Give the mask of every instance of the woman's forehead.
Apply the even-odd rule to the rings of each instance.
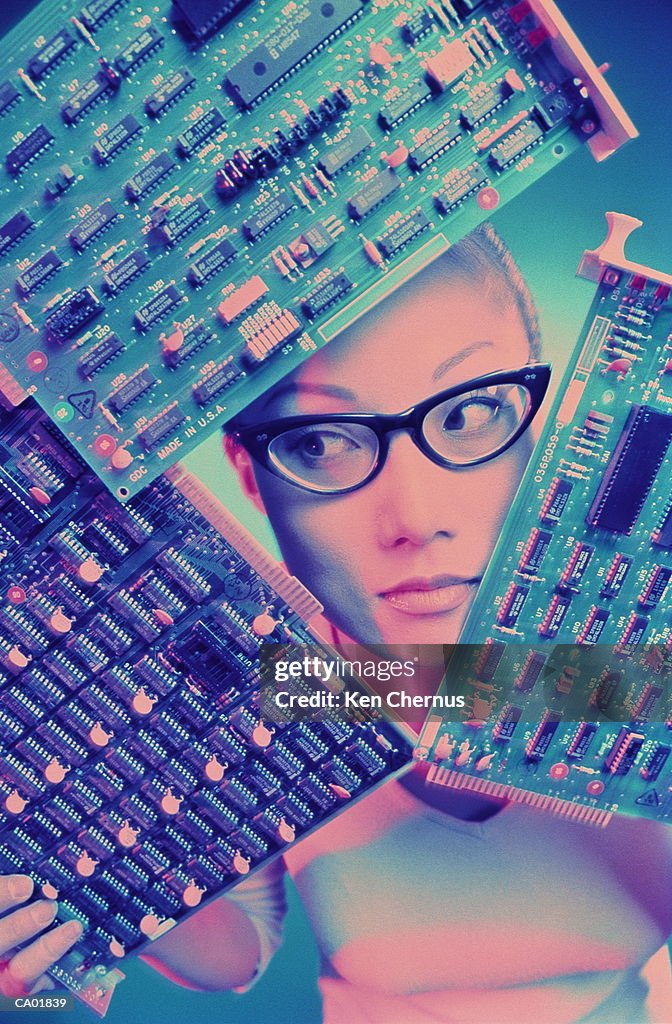
[[[354,406],[397,410],[443,388],[498,369],[522,365],[527,361],[528,338],[515,304],[501,299],[471,283],[456,278],[446,281],[435,275],[429,275],[409,289],[394,294],[304,363],[277,390],[278,398],[304,411],[318,411],[334,401],[340,410],[350,400]],[[284,415],[285,408],[276,411]]]

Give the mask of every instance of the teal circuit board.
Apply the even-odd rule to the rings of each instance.
[[[94,0],[81,7],[46,0],[3,41],[0,94],[4,152],[0,183],[0,391],[10,405],[31,394],[117,498],[125,501],[345,326],[584,142],[600,160],[634,135],[636,131],[552,0],[428,0],[424,3],[359,0],[248,3],[232,0],[164,0],[161,5],[123,0]]]
[[[579,272],[599,283],[584,329],[469,616],[450,673],[451,687],[462,684],[471,696],[464,722],[447,722],[434,715],[427,723],[418,754],[433,761],[430,779],[549,807],[560,813],[603,823],[616,811],[672,823],[672,343],[671,276],[628,262],[623,253],[624,238],[639,222],[620,214],[608,214],[609,238],[600,249],[586,253]]]
[[[20,410],[0,416],[0,873],[23,872],[33,877],[35,898],[58,899],[57,924],[77,918],[84,931],[78,942],[49,972],[101,1015],[107,1008],[125,956],[139,950],[209,900],[221,894],[387,778],[411,764],[412,749],[399,730],[370,712],[347,720],[296,722],[277,708],[272,722],[262,720],[258,655],[261,644],[295,642],[328,653],[309,625],[322,608],[314,597],[267,554],[199,482],[176,465],[123,506],[115,500],[31,399]]]

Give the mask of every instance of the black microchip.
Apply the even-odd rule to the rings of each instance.
[[[377,245],[383,256],[388,259],[394,256],[410,242],[430,226],[430,222],[423,210],[419,207],[398,221],[377,239]]]
[[[145,99],[145,109],[149,116],[155,118],[160,116],[165,110],[194,85],[196,81],[194,77],[186,67],[182,67],[167,76],[154,92]]]
[[[164,150],[158,154],[126,182],[124,186],[126,194],[132,201],[137,202],[157,186],[160,181],[177,166],[175,162],[168,152]]]
[[[54,310],[50,312],[45,321],[44,326],[49,339],[58,343],[62,343],[77,334],[81,328],[103,312],[104,307],[91,287],[87,286],[71,295]]]
[[[98,163],[106,163],[133,139],[141,130],[141,126],[133,114],[129,114],[99,137],[93,147],[93,154]]]
[[[392,130],[408,116],[417,110],[434,95],[422,80],[417,80],[406,87],[386,102],[380,110],[378,115],[380,123],[387,131]]]
[[[454,145],[461,137],[461,130],[449,124],[442,124],[431,132],[425,140],[412,148],[409,153],[408,160],[409,167],[416,172],[423,169]]]
[[[54,141],[54,136],[42,123],[34,129],[17,144],[7,155],[5,161],[6,167],[10,174],[17,175],[43,150]]]
[[[245,219],[242,223],[242,230],[245,237],[254,242],[289,212],[295,204],[286,191],[282,191],[272,196],[256,209],[253,215]]]
[[[434,195],[434,201],[437,208],[442,214],[447,214],[457,207],[470,195],[486,184],[488,180],[477,161],[465,168],[456,168],[444,178],[443,185]]]
[[[126,0],[94,0],[81,9],[80,18],[83,23],[89,30],[94,31],[116,11]]]
[[[332,304],[344,295],[354,286],[345,273],[341,271],[331,274],[320,282],[306,297],[301,303],[302,309],[309,318],[313,319],[319,315]]]
[[[242,375],[242,370],[230,358],[213,370],[193,388],[193,398],[199,405],[204,406],[214,399]]]
[[[61,115],[66,124],[73,124],[104,96],[116,89],[117,85],[110,76],[101,70],[76,90],[67,102],[61,106]]]
[[[226,120],[217,107],[213,107],[204,114],[177,136],[176,147],[181,156],[187,157],[191,155],[207,141],[213,135],[225,127]]]
[[[237,251],[230,241],[224,239],[211,249],[204,253],[191,263],[188,272],[188,277],[191,283],[197,286],[201,285],[214,276],[227,266],[236,255]]]
[[[502,171],[517,159],[530,148],[542,139],[543,133],[537,124],[530,120],[525,120],[506,136],[490,150],[489,159],[498,171]]]
[[[330,179],[334,177],[373,144],[373,139],[364,126],[356,126],[345,138],[326,149],[318,160],[317,165]]]
[[[429,12],[422,7],[410,13],[402,26],[401,32],[403,40],[410,45],[413,45],[432,31],[434,24]]]
[[[666,549],[672,548],[672,501],[663,516],[661,521],[652,534],[651,538],[654,545]]]
[[[164,42],[164,37],[151,23],[137,36],[131,42],[121,49],[114,60],[115,67],[124,75],[128,75],[148,56]]]
[[[173,0],[173,5],[179,13],[190,34],[199,41],[204,40],[251,2],[251,0]]]
[[[109,200],[106,200],[95,209],[84,215],[76,226],[68,233],[68,237],[73,247],[79,252],[83,251],[98,234],[109,227],[118,215],[116,211]]]
[[[20,210],[5,222],[0,228],[0,255],[1,255],[24,236],[30,230],[34,227],[34,222],[25,210]]]
[[[164,347],[164,361],[170,368],[175,368],[191,358],[204,346],[217,338],[216,332],[206,327],[204,323],[200,322],[185,335],[179,347]]]
[[[141,273],[150,265],[150,261],[145,251],[141,249],[136,249],[114,266],[105,272],[103,276],[103,288],[109,295],[120,291],[130,283],[137,275]]]
[[[21,95],[12,82],[8,80],[0,84],[0,115],[2,115],[10,109],[19,99]]]
[[[17,286],[22,295],[27,295],[41,287],[62,265],[62,261],[54,250],[48,250],[21,272],[17,279]]]
[[[26,66],[26,70],[31,79],[38,81],[54,67],[76,44],[75,38],[64,27],[53,38],[46,43],[31,57]]]
[[[159,232],[164,241],[171,246],[197,227],[212,211],[202,197],[199,197],[185,206],[174,208],[165,223],[160,227]]]
[[[323,45],[363,10],[363,0],[340,0],[336,3],[322,0],[310,0],[286,18],[246,55],[225,75],[224,84],[230,96],[241,109],[248,109],[274,87],[282,81],[317,49]]]
[[[141,331],[145,331],[165,317],[182,299],[182,295],[174,285],[170,284],[155,295],[145,304],[137,310],[134,315],[135,324]]]
[[[468,129],[473,129],[493,113],[508,99],[512,96],[514,91],[511,85],[503,79],[498,82],[491,84],[482,83],[471,91],[469,100],[460,110],[460,120]]]
[[[147,426],[137,434],[137,438],[142,448],[147,452],[151,451],[179,426],[186,419],[186,415],[176,403],[166,409]]]
[[[585,519],[590,526],[629,536],[635,525],[672,440],[672,415],[657,411],[648,406],[633,404],[627,418],[620,437],[607,465],[595,496]]]
[[[143,367],[108,397],[107,403],[114,413],[120,414],[153,386],[156,381],[155,377],[147,367]]]
[[[364,186],[351,196],[348,202],[348,212],[353,219],[360,220],[375,209],[379,204],[388,198],[403,184],[394,170],[389,167],[378,172],[366,182]]]
[[[117,335],[111,332],[86,351],[78,360],[78,372],[86,379],[90,379],[102,368],[125,349],[125,345]]]

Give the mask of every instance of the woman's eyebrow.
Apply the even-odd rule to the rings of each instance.
[[[264,408],[282,397],[300,394],[311,394],[335,398],[354,403],[358,400],[355,392],[338,385],[321,384],[297,381],[291,381],[280,385],[267,394],[263,403]]]
[[[432,374],[432,381],[438,381],[448,371],[468,358],[475,352],[487,347],[494,347],[494,343],[489,340],[480,340],[469,345],[455,353],[449,357],[436,367]]]

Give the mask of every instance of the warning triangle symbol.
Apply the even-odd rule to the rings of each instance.
[[[637,798],[635,802],[639,805],[653,807],[658,807],[660,803],[659,797],[655,789],[650,789]]]
[[[96,392],[93,390],[87,390],[85,391],[72,393],[67,396],[68,401],[85,419],[92,419],[96,398]]]

